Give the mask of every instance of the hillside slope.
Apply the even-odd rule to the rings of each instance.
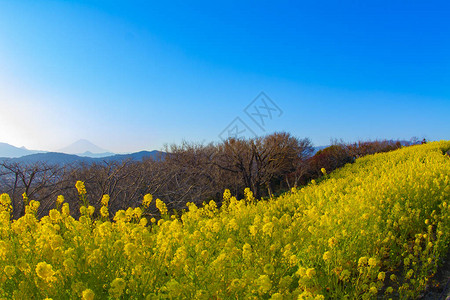
[[[84,294],[95,295],[96,299],[121,298],[226,299],[339,299],[414,298],[424,289],[428,279],[434,273],[442,257],[447,253],[450,239],[450,158],[443,154],[450,149],[450,142],[444,141],[404,148],[391,152],[367,156],[312,183],[308,186],[268,201],[256,201],[248,189],[245,199],[237,200],[226,191],[224,197],[225,205],[219,210],[213,200],[200,209],[191,203],[181,217],[169,217],[164,204],[156,199],[156,204],[163,217],[157,223],[153,218],[146,227],[145,210],[152,199],[150,195],[145,197],[142,207],[117,212],[113,222],[108,221],[107,198],[98,221],[93,222],[93,209],[80,209],[83,216],[76,220],[70,217],[67,204],[40,220],[34,218],[35,202],[29,205],[26,216],[11,223],[8,218],[8,196],[2,195],[0,208],[2,240],[0,246],[4,259],[0,261],[0,270],[4,270],[3,279],[0,283],[1,296],[20,298],[21,294],[36,298],[74,299]],[[77,184],[82,199],[85,192],[81,182]]]

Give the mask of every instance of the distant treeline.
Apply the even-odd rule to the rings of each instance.
[[[301,186],[322,175],[322,167],[328,172],[352,162],[357,158],[365,155],[394,150],[403,146],[399,141],[369,141],[350,144],[338,142],[315,153],[311,141],[307,138],[300,139],[288,133],[282,132],[251,139],[230,139],[221,143],[207,145],[185,142],[180,145],[166,146],[164,157],[145,159],[141,161],[106,162],[102,163],[69,165],[49,165],[44,162],[25,164],[5,161],[0,163],[0,192],[9,194],[12,200],[14,219],[24,215],[23,192],[30,198],[40,202],[39,216],[46,215],[50,209],[54,208],[57,196],[63,194],[74,214],[78,212],[79,206],[77,191],[74,186],[77,180],[85,181],[90,204],[99,208],[103,194],[110,195],[110,211],[113,215],[117,210],[140,205],[145,194],[149,193],[165,202],[170,210],[180,210],[186,208],[186,202],[192,202],[198,204],[213,199],[220,205],[224,189],[230,189],[232,194],[241,196],[245,188],[249,186],[257,199],[281,193],[295,186]],[[149,214],[158,215],[156,207],[152,207]]]

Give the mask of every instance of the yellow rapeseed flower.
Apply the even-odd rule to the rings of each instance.
[[[230,200],[231,196],[231,193],[229,189],[225,189],[223,195],[223,200],[228,200],[226,201]]]
[[[115,278],[111,283],[111,287],[109,290],[110,297],[111,296],[115,298],[119,298],[122,295],[124,290],[126,286],[126,283],[124,279],[122,278]]]
[[[328,241],[328,245],[331,249],[332,248],[337,244],[337,242],[336,238],[332,237],[331,238],[330,237]]]
[[[100,213],[102,217],[109,217],[109,214],[107,206],[102,206],[100,209]]]
[[[61,209],[62,213],[67,216],[70,214],[69,204],[68,203],[64,203]]]
[[[273,274],[275,271],[275,269],[273,265],[269,263],[270,264],[266,264],[264,267],[264,273],[268,274],[269,275]]]
[[[95,211],[95,207],[90,205],[89,205],[87,209],[88,214],[91,216],[93,215]]]
[[[259,291],[262,293],[266,293],[270,291],[272,287],[272,283],[268,275],[260,275],[260,276],[256,281],[259,286]]]
[[[144,227],[147,225],[148,221],[145,217],[141,219],[140,218],[139,224]]]
[[[7,278],[12,278],[16,273],[16,268],[14,266],[8,265],[4,267],[4,270],[5,274],[9,277]]]
[[[84,205],[80,207],[80,214],[82,215],[86,215],[87,214],[87,210],[86,205],[85,207]]]
[[[29,199],[25,191],[22,195],[23,200],[25,204],[28,204],[28,201]]]
[[[311,278],[315,276],[316,274],[316,272],[315,268],[309,268],[305,271],[307,272],[305,273],[308,278]]]
[[[323,260],[326,261],[330,260],[331,258],[331,253],[328,251],[326,251],[323,255]]]
[[[59,211],[55,209],[51,209],[53,210],[50,210],[49,215],[50,219],[54,222],[56,222],[60,220],[61,219],[61,215]]]
[[[67,274],[67,275],[72,276],[74,275],[76,267],[75,261],[72,258],[68,257],[70,258],[66,258],[63,263],[64,269]]]
[[[156,199],[156,206],[160,212],[162,216],[163,215],[166,215],[168,211],[167,208],[167,207],[163,201],[159,199]]]
[[[368,261],[368,258],[366,257],[362,257],[360,258],[359,258],[358,262],[358,266],[361,267],[367,265]]]
[[[12,209],[11,203],[11,199],[9,195],[5,193],[2,193],[0,197],[0,211],[6,211],[10,212]]]
[[[56,201],[58,205],[61,205],[64,201],[65,200],[63,195],[59,195],[58,194],[57,199]]]
[[[77,190],[79,195],[85,195],[87,193],[84,182],[80,181],[77,181],[75,186]]]
[[[131,257],[135,254],[136,250],[136,245],[132,243],[127,243],[124,247],[124,251],[127,256]]]
[[[251,202],[255,200],[253,193],[250,188],[249,189],[248,187],[244,189],[244,192],[245,198],[247,202]]]
[[[142,204],[144,208],[148,208],[150,205],[153,199],[153,196],[149,193],[145,195],[144,196]]]
[[[39,262],[36,267],[36,274],[42,279],[46,281],[53,281],[54,279],[55,272],[53,270],[52,265],[48,264],[45,262]]]
[[[91,289],[87,289],[82,292],[82,300],[93,300],[95,295],[93,291]]]
[[[107,194],[104,194],[102,197],[101,201],[101,205],[104,206],[108,206],[110,198],[111,197]]]

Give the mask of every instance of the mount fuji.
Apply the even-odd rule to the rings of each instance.
[[[57,150],[57,152],[68,154],[72,154],[84,157],[89,157],[94,158],[111,156],[115,154],[107,150],[100,147],[85,139],[81,139],[61,149]]]

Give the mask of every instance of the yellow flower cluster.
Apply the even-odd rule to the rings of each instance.
[[[108,194],[104,194],[106,195],[103,195],[101,202],[102,207],[103,206],[106,206],[107,207],[109,203],[110,197]]]
[[[156,199],[156,206],[157,208],[160,212],[162,216],[166,215],[168,212],[168,210],[165,204],[162,200],[158,199]]]
[[[201,207],[191,203],[180,218],[170,218],[165,204],[157,198],[156,205],[163,218],[157,222],[153,217],[148,223],[143,213],[152,201],[151,195],[144,196],[141,207],[118,211],[111,221],[108,212],[109,195],[102,197],[99,219],[94,219],[94,206],[81,206],[82,216],[77,220],[70,216],[69,205],[59,196],[57,206],[41,219],[36,218],[39,202],[26,200],[25,216],[12,221],[11,200],[7,194],[0,195],[0,298],[11,299],[281,299],[375,299],[392,294],[401,299],[414,299],[436,271],[438,261],[447,253],[450,241],[450,158],[443,154],[450,149],[450,142],[442,141],[359,158],[355,163],[326,175],[324,179],[267,201],[256,201],[250,189],[245,190],[245,199],[237,200],[228,190],[223,194],[227,204],[219,209],[213,200]],[[85,184],[79,181],[76,186],[80,196],[86,196]]]
[[[148,208],[150,205],[153,199],[153,196],[151,194],[148,194],[144,195],[144,198],[142,204],[144,208]]]
[[[76,188],[78,192],[79,195],[85,195],[87,193],[84,182],[80,181],[77,181],[76,184]]]

